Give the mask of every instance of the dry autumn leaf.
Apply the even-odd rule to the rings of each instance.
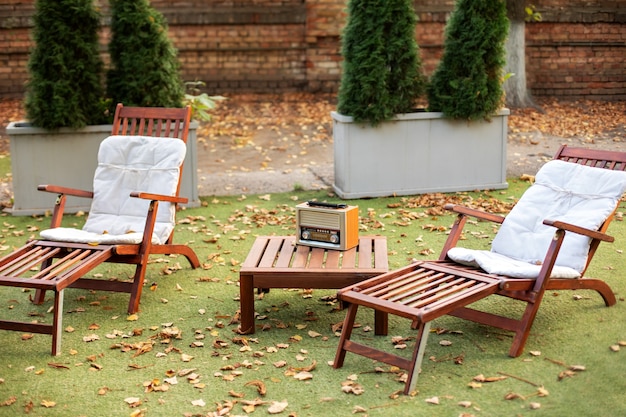
[[[283,412],[288,406],[288,402],[286,401],[279,402],[275,401],[273,401],[268,409],[268,413],[271,414],[278,414]]]
[[[294,375],[293,378],[298,380],[303,381],[313,379],[313,374],[309,373],[311,372],[301,371]]]
[[[267,388],[264,382],[259,380],[253,380],[246,383],[245,386],[252,386],[256,387],[258,394],[262,396],[265,396],[267,392]]]
[[[48,400],[42,400],[41,405],[46,408],[52,408],[56,406],[56,402]]]
[[[350,394],[359,395],[363,394],[364,390],[364,388],[359,384],[353,381],[343,381],[341,389],[343,393]]]
[[[134,408],[140,406],[142,403],[141,399],[137,397],[128,397],[123,400],[132,408]]]

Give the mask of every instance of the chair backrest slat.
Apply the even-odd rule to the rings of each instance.
[[[622,152],[594,149],[571,147],[566,145],[562,145],[555,155],[554,159],[564,160],[564,161],[613,170],[626,171],[626,152]]]
[[[127,107],[119,104],[116,110],[112,132],[113,135],[136,135],[149,136],[172,137],[180,139],[186,142],[188,133],[191,111],[190,107],[180,108]]]

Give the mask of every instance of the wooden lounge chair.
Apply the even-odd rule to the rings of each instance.
[[[35,303],[43,303],[46,290],[54,292],[54,308],[52,324],[8,321],[0,321],[0,329],[52,334],[52,355],[60,353],[64,289],[69,287],[130,293],[128,314],[138,311],[149,256],[153,254],[180,254],[185,256],[193,268],[199,267],[199,259],[190,247],[173,243],[176,204],[185,204],[188,200],[178,196],[191,112],[191,108],[150,108],[128,107],[118,104],[114,118],[112,135],[100,144],[93,192],[52,185],[38,186],[40,190],[58,194],[49,229],[40,232],[40,239],[34,240],[0,260],[0,285],[36,289]],[[70,195],[92,199],[91,209],[86,223],[82,229],[62,228],[62,221],[66,198]],[[104,262],[131,264],[136,266],[132,281],[113,281],[94,278],[84,278],[85,274]]]
[[[505,217],[455,205],[445,206],[458,215],[438,260],[418,262],[340,290],[337,297],[349,305],[334,362],[334,368],[342,367],[347,351],[408,370],[408,377],[404,391],[407,395],[414,389],[424,353],[431,320],[447,314],[515,332],[509,355],[515,358],[521,354],[543,297],[546,290],[587,289],[599,292],[607,306],[615,305],[616,299],[610,287],[603,281],[583,276],[600,242],[613,242],[613,238],[605,233],[617,209],[626,185],[626,153],[562,146],[553,160],[545,164],[536,176],[536,182],[527,190],[511,212]],[[409,359],[350,340],[358,306],[373,308],[382,316],[393,314],[410,319],[418,332],[413,357]],[[464,226],[469,216],[501,224],[490,251],[469,250],[457,247]],[[494,294],[521,301],[527,306],[519,318],[505,317],[467,307],[472,303]],[[375,334],[387,334],[387,320],[379,320]]]

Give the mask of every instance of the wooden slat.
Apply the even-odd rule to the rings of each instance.
[[[481,292],[488,284],[481,282],[474,282],[466,281],[463,286],[451,289],[447,292],[441,293],[438,299],[428,303],[428,305],[419,305],[420,308],[423,307],[427,310],[435,310],[445,305],[449,305],[454,304],[454,307],[464,302],[465,298],[473,296],[477,292]],[[415,307],[419,307],[416,304]]]
[[[339,268],[339,264],[341,256],[341,252],[339,251],[327,251],[326,258],[325,268],[331,269],[335,269]]]
[[[309,268],[320,268],[324,265],[325,250],[321,248],[311,248],[311,253],[309,259]]]
[[[310,254],[311,247],[303,245],[297,245],[295,252],[295,256],[292,263],[292,268],[296,269],[301,268],[306,268],[308,263],[309,254]]]
[[[92,252],[84,250],[74,250],[69,252],[62,258],[55,262],[52,262],[47,268],[42,268],[37,274],[33,275],[31,279],[48,280],[56,279],[60,273],[70,268],[78,262],[87,257]]]
[[[387,241],[386,239],[376,238],[374,241],[374,247],[375,257],[374,264],[375,268],[382,268],[380,267],[386,268],[388,264]]]
[[[267,244],[264,252],[258,266],[261,267],[269,267],[273,266],[278,253],[281,248],[282,241],[275,239],[270,239]]]
[[[248,268],[256,267],[258,265],[267,245],[268,239],[264,238],[257,238],[254,243],[242,265],[242,270]]]
[[[38,266],[45,261],[56,255],[60,249],[42,248],[35,246],[25,253],[14,253],[14,259],[8,259],[4,261],[6,263],[1,267],[0,275],[7,276],[21,276],[33,268]]]
[[[430,305],[432,303],[438,302],[450,298],[451,294],[463,295],[465,290],[474,286],[474,282],[465,280],[459,278],[449,282],[444,285],[440,286],[429,291],[425,292],[418,297],[412,297],[402,301],[403,303],[414,308],[419,308]]]
[[[342,257],[342,266],[341,264],[342,269],[354,269],[356,266],[356,260],[357,248],[351,248],[351,249],[344,251]]]
[[[413,288],[409,287],[406,291],[401,292],[395,291],[392,297],[387,297],[390,301],[401,302],[408,305],[415,303],[419,300],[425,300],[437,298],[439,293],[452,286],[460,285],[465,281],[461,278],[450,276],[445,276],[438,279],[426,283],[417,288]]]
[[[289,268],[294,253],[295,247],[294,243],[296,239],[289,239],[285,238],[287,239],[282,239],[282,244],[279,256],[274,267],[279,268]]]
[[[373,243],[371,238],[367,237],[363,237],[359,239],[358,268],[372,268],[372,257]]]
[[[377,296],[381,294],[385,294],[394,289],[400,288],[408,284],[412,284],[416,286],[421,285],[421,283],[430,281],[434,272],[423,268],[419,268],[405,275],[404,274],[386,281],[382,281],[375,285],[366,287],[368,288],[361,290],[368,295]],[[369,283],[363,283],[367,285]]]

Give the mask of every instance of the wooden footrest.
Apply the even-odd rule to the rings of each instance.
[[[113,255],[114,247],[110,246],[79,244],[66,244],[62,247],[58,247],[54,242],[40,241],[32,241],[19,249],[0,259],[0,286],[6,286],[24,288],[32,288],[38,290],[34,302],[42,303],[45,291],[54,291],[54,301],[53,322],[49,324],[0,320],[0,329],[29,332],[52,335],[52,354],[56,355],[60,351],[63,302],[63,290],[77,281],[88,271],[107,260]]]
[[[477,276],[475,270],[469,271],[438,262],[422,262],[401,270],[402,274],[387,274],[360,283],[344,291],[338,292],[341,300],[362,305],[396,315],[409,318],[415,321],[429,321],[496,292],[501,281],[485,274],[484,277]]]
[[[413,264],[406,267],[359,283],[339,291],[339,299],[350,304],[344,324],[334,364],[335,369],[341,367],[347,351],[405,369],[409,372],[405,393],[409,393],[415,385],[423,356],[430,325],[430,321],[472,303],[496,292],[500,285],[500,280],[492,276],[444,262],[433,261]],[[413,328],[418,330],[415,350],[410,360],[351,341],[350,338],[358,306],[363,306],[372,308],[384,314],[392,314],[410,319]]]

